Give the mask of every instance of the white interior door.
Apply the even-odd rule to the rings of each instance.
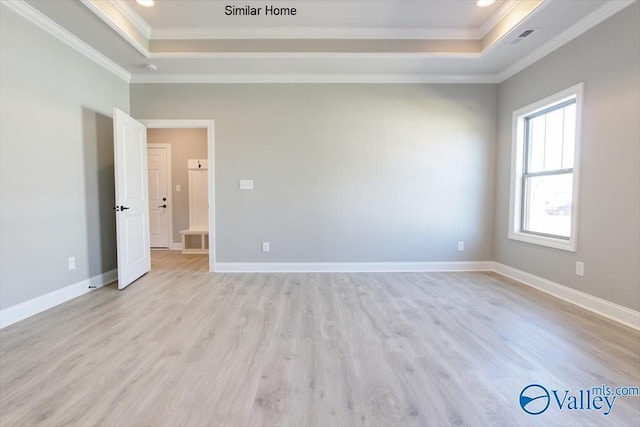
[[[169,172],[168,168],[169,162],[168,147],[149,144],[147,149],[148,157],[149,202],[150,246],[153,248],[169,248],[170,213],[169,200]]]
[[[114,148],[116,219],[118,282],[118,288],[122,289],[150,270],[149,218],[148,201],[147,148],[146,127],[119,109],[114,108]]]

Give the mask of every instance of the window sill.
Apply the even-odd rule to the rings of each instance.
[[[544,246],[567,251],[572,252],[576,252],[576,244],[575,239],[566,240],[549,237],[530,234],[517,232],[510,232],[508,238],[512,240],[515,240],[537,245]]]

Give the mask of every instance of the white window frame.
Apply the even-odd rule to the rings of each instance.
[[[514,240],[545,246],[568,251],[576,252],[577,244],[580,168],[581,124],[584,84],[580,83],[571,87],[521,108],[513,112],[512,121],[512,145],[510,195],[509,228],[508,238]],[[573,98],[575,98],[576,112],[573,176],[573,190],[572,197],[571,226],[569,239],[560,238],[530,233],[523,231],[522,217],[523,201],[523,178],[525,155],[524,151],[525,143],[525,118],[532,115]]]

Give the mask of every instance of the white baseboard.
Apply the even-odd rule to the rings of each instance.
[[[171,243],[170,244],[169,249],[174,250],[183,250],[183,246],[181,242],[173,242]]]
[[[0,329],[70,300],[117,280],[117,270],[114,269],[105,273],[89,278],[66,287],[1,310],[0,311]],[[95,288],[90,288],[90,286],[95,286]]]
[[[488,261],[475,262],[468,262],[343,262],[295,263],[230,263],[220,262],[216,263],[216,272],[225,273],[255,273],[278,272],[451,272],[474,271],[492,271],[494,262]]]
[[[578,306],[640,331],[640,312],[628,308],[560,284],[551,281],[515,268],[496,262],[494,265],[494,271],[499,274],[512,279]]]

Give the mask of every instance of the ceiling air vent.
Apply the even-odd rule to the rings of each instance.
[[[526,29],[515,38],[511,41],[511,44],[515,44],[514,45],[518,43],[532,34],[535,30],[536,29]]]
[[[528,29],[524,31],[517,37],[522,38],[524,38],[529,36],[529,35],[535,31],[536,30],[530,29]]]

